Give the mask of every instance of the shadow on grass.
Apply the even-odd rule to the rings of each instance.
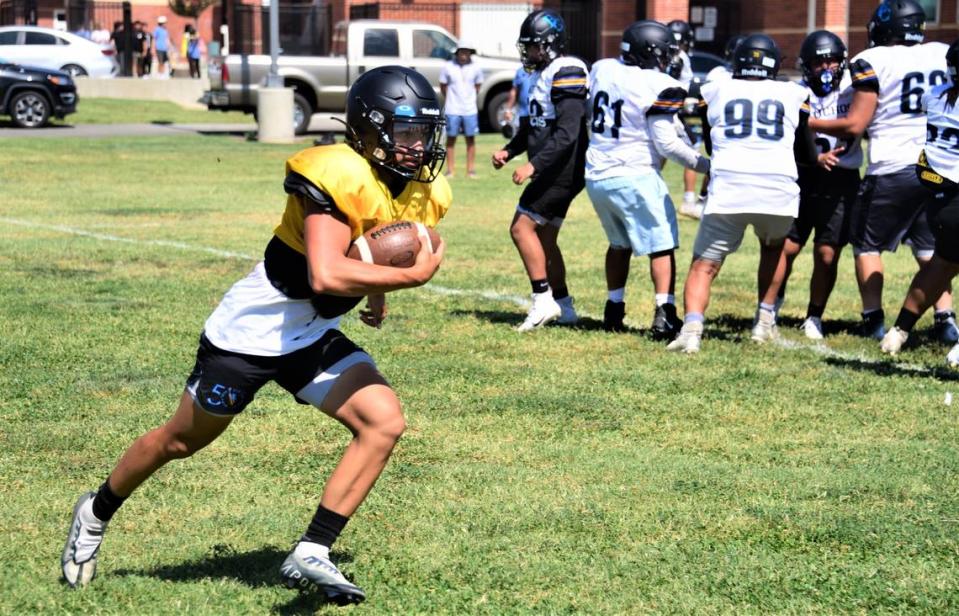
[[[468,316],[494,324],[507,325],[512,328],[519,326],[526,317],[525,311],[519,308],[514,312],[479,310],[454,310],[449,313],[456,317]],[[603,331],[603,324],[601,320],[589,317],[581,317],[576,325],[561,325],[553,323],[547,326],[551,328],[563,327],[563,328],[587,331]],[[642,333],[643,330],[629,328],[626,333]]]
[[[942,367],[934,366],[927,366],[911,368],[891,362],[876,362],[834,357],[825,357],[824,362],[832,366],[866,372],[870,372],[879,376],[900,376],[916,378],[930,378],[945,381],[959,381],[959,373]]]
[[[112,575],[123,576],[150,577],[169,582],[193,582],[206,579],[233,579],[254,589],[269,587],[282,587],[279,572],[280,565],[288,554],[288,550],[275,547],[266,547],[241,553],[228,546],[220,544],[212,547],[209,554],[202,558],[177,564],[164,565],[148,569],[122,569],[115,571]],[[332,605],[321,593],[291,591],[292,597],[286,603],[274,606],[272,612],[278,614],[310,614],[322,607]],[[339,565],[352,562],[352,555],[333,551],[331,555],[334,562]]]

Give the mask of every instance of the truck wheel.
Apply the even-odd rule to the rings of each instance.
[[[306,133],[309,127],[311,118],[313,113],[313,109],[307,99],[299,93],[294,92],[294,107],[293,111],[294,121],[294,134],[301,135]]]
[[[15,95],[9,105],[9,112],[15,125],[21,128],[36,128],[44,126],[50,117],[51,105],[43,95],[34,91],[27,91]]]
[[[485,111],[485,117],[488,124],[488,129],[495,132],[500,132],[502,124],[505,120],[504,114],[507,109],[506,103],[509,97],[509,91],[507,90],[496,94],[489,98],[487,104]]]

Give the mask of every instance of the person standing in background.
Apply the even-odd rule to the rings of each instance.
[[[472,179],[476,177],[475,164],[475,136],[479,131],[477,97],[484,78],[482,70],[477,64],[471,61],[476,48],[460,43],[452,60],[448,61],[441,71],[439,79],[441,92],[445,99],[444,111],[447,122],[447,177],[455,176],[455,163],[454,150],[457,136],[462,130],[467,144],[467,176]]]
[[[166,27],[167,17],[162,15],[157,18],[157,26],[153,33],[154,44],[158,65],[158,70],[157,74],[158,78],[170,78],[169,50],[170,48],[170,40],[169,33]]]
[[[191,78],[199,79],[201,75],[200,70],[200,61],[202,50],[202,42],[193,25],[189,24],[185,27],[184,35],[181,41],[181,56],[188,58],[189,69]]]

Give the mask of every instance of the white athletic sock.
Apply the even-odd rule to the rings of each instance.
[[[620,288],[611,290],[608,291],[608,297],[609,301],[616,303],[622,303],[624,300],[625,290],[625,286]]]
[[[329,548],[318,543],[302,540],[297,543],[294,552],[295,556],[302,558],[312,556],[327,559],[329,558]]]
[[[696,193],[693,191],[688,191],[684,192],[683,200],[686,202],[695,202],[696,200]]]
[[[661,306],[665,304],[675,304],[675,298],[674,294],[664,293],[655,293],[655,303],[657,307]]]

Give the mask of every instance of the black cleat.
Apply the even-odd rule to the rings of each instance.
[[[609,332],[623,332],[627,330],[624,324],[625,308],[625,302],[615,302],[607,300],[604,308],[603,329]]]
[[[653,321],[650,328],[651,337],[655,340],[673,340],[678,334],[683,324],[682,320],[678,318],[675,305],[671,304],[664,304],[656,308]]]
[[[934,332],[938,341],[944,344],[953,345],[959,342],[959,329],[956,322],[956,313],[952,311],[936,313],[934,320]]]
[[[886,332],[884,325],[884,311],[880,309],[863,315],[859,330],[859,335],[863,337],[881,341],[884,337]]]

